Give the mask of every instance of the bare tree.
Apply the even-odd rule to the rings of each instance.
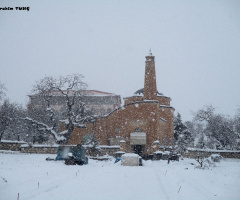
[[[82,138],[82,144],[85,145],[86,145],[86,147],[88,155],[93,156],[98,156],[96,155],[101,154],[101,148],[99,146],[99,142],[95,135],[94,130],[91,135],[87,134]]]
[[[10,102],[8,99],[5,99],[6,94],[5,93],[7,89],[5,87],[1,82],[0,84],[0,101],[3,100],[3,104],[0,107],[0,142],[4,137],[4,139],[15,140],[25,139],[25,125],[23,120],[22,119],[26,114],[26,110],[19,104]]]
[[[4,135],[4,134],[8,134],[8,138],[11,139],[19,139],[21,133],[22,127],[22,123],[19,121],[22,116],[24,112],[21,106],[15,103],[8,102],[10,101],[8,100],[4,100],[4,101],[0,108],[0,141]]]
[[[239,107],[236,113],[234,120],[235,130],[238,136],[239,139],[240,137],[240,107]]]
[[[3,100],[4,96],[5,98],[5,93],[6,89],[4,85],[4,83],[3,85],[0,81],[0,101]]]
[[[207,145],[207,147],[212,148],[236,148],[236,143],[237,135],[235,131],[234,130],[234,124],[233,120],[220,114],[215,114],[215,108],[211,106],[205,106],[204,108],[199,110],[195,115],[195,121],[196,121],[203,124],[203,130],[199,138],[199,142],[202,142],[201,146]]]
[[[202,122],[206,122],[210,124],[212,123],[214,122],[212,122],[215,110],[215,108],[214,107],[210,105],[211,106],[206,106],[202,109],[198,110],[195,116],[195,120],[201,121]]]
[[[67,142],[70,138],[74,129],[74,125],[82,126],[77,122],[81,121],[84,116],[85,111],[84,106],[82,99],[84,95],[84,91],[87,87],[87,83],[83,82],[84,77],[78,74],[75,74],[64,77],[55,78],[51,77],[46,77],[42,79],[33,87],[33,91],[37,99],[42,102],[42,105],[37,105],[39,106],[34,108],[35,109],[44,109],[44,116],[48,119],[47,122],[32,116],[25,119],[31,122],[33,126],[37,127],[38,131],[48,132],[52,134],[57,141],[62,143]],[[58,128],[59,119],[66,124],[66,130],[62,132],[59,132],[59,126]],[[54,105],[61,103],[57,101],[62,101],[62,105],[64,109],[63,114],[59,113]],[[30,105],[32,110],[34,105]],[[60,99],[55,97],[61,97]]]

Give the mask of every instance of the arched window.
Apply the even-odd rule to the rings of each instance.
[[[101,115],[104,115],[105,113],[105,111],[102,107],[101,111]]]
[[[143,132],[143,130],[139,127],[138,127],[133,131],[136,132]]]
[[[92,107],[91,112],[94,116],[96,114],[96,110],[93,108]]]

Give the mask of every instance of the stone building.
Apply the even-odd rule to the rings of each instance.
[[[85,108],[89,110],[94,115],[100,116],[101,115],[105,115],[120,107],[121,105],[121,99],[120,95],[118,95],[111,93],[101,91],[93,90],[84,90],[82,96],[81,94],[81,99],[85,104]],[[66,98],[60,94],[62,93],[58,92],[60,91],[53,91],[49,94],[50,98],[50,104],[52,108],[56,111],[63,113],[64,111]],[[28,108],[34,107],[38,107],[42,106],[42,101],[43,103],[42,97],[36,94],[34,95],[29,95],[30,102],[29,103]],[[76,107],[78,104],[78,102],[76,102]],[[71,94],[68,95],[71,97]]]
[[[160,145],[171,145],[173,140],[173,122],[174,108],[170,106],[170,98],[165,96],[157,91],[155,67],[155,58],[150,51],[149,56],[146,56],[145,67],[145,77],[144,88],[137,91],[133,96],[124,98],[124,105],[121,107],[116,109],[104,117],[100,117],[93,123],[87,123],[85,128],[81,128],[75,127],[72,136],[68,142],[68,144],[80,144],[83,136],[86,134],[90,134],[94,132],[96,137],[101,145],[120,145],[122,151],[129,152],[134,152],[140,155],[149,155],[156,151]],[[64,130],[64,125],[62,125],[62,129]]]

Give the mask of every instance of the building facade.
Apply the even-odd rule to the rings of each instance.
[[[174,108],[170,106],[171,99],[158,92],[156,84],[155,62],[155,58],[150,51],[149,56],[146,56],[145,67],[145,75],[144,88],[137,91],[133,96],[124,98],[124,105],[121,107],[116,109],[107,115],[99,118],[93,123],[87,123],[85,128],[79,128],[75,127],[71,138],[68,142],[68,144],[81,144],[84,135],[94,133],[100,144],[101,145],[120,145],[122,151],[127,152],[134,152],[140,155],[148,155],[159,149],[159,145],[172,145],[174,130],[173,126]],[[62,125],[62,129],[64,130],[64,125]]]
[[[102,116],[107,114],[120,107],[121,105],[121,99],[120,95],[118,95],[111,93],[95,90],[84,90],[83,92],[82,90],[81,101],[85,103],[85,108],[90,111],[92,115]],[[65,98],[59,91],[52,91],[49,95],[50,102],[51,108],[58,112],[59,112],[63,113],[65,108],[65,103],[66,99]],[[28,108],[35,107],[41,107],[43,102],[43,101],[42,97],[36,94],[37,95],[29,95],[30,102],[29,103]],[[71,98],[71,94],[69,94],[70,99]],[[78,102],[76,102],[76,107],[78,104]]]

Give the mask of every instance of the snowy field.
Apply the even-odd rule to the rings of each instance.
[[[207,170],[195,169],[191,163],[197,163],[192,159],[185,159],[167,164],[167,161],[143,161],[143,167],[125,167],[120,165],[120,163],[114,164],[114,160],[110,161],[98,161],[90,160],[88,165],[82,166],[67,166],[61,161],[46,161],[45,158],[49,156],[54,158],[54,155],[24,154],[8,154],[0,153],[0,200],[17,200],[19,192],[19,200],[44,200],[65,199],[102,200],[150,200],[155,199],[162,200],[166,199],[179,200],[192,200],[196,199],[207,200],[229,200],[233,199],[240,200],[240,159],[225,159],[215,167]]]

